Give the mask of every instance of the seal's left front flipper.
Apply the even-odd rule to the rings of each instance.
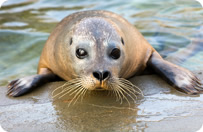
[[[162,59],[162,57],[156,52],[154,52],[151,56],[151,57],[148,61],[147,65],[153,69],[154,69],[156,73],[163,77],[169,84],[173,86],[178,90],[188,94],[195,95],[200,93],[203,92],[203,87],[200,81],[193,73],[186,69],[178,66]]]

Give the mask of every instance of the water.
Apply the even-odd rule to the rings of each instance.
[[[101,1],[87,0],[36,0],[8,0],[0,10],[0,86],[5,86],[11,80],[25,76],[35,74],[42,49],[50,33],[59,21],[68,15],[77,11],[90,10],[106,10],[114,12],[124,17],[131,23],[136,26],[155,49],[165,58],[177,64],[187,68],[193,71],[201,72],[203,69],[203,47],[202,43],[196,43],[198,44],[194,54],[188,57],[183,61],[179,61],[180,58],[187,56],[187,52],[182,53],[182,49],[190,51],[190,48],[184,49],[191,44],[193,37],[202,41],[203,31],[201,27],[203,23],[203,10],[200,4],[194,0],[169,0],[165,1],[161,0],[105,0]],[[126,131],[131,130],[144,130],[147,121],[160,121],[166,118],[185,116],[191,115],[194,111],[189,111],[194,108],[202,109],[202,96],[198,97],[187,97],[177,93],[175,90],[170,92],[169,87],[163,90],[155,84],[162,84],[162,81],[156,81],[156,77],[152,76],[151,78],[141,78],[142,81],[136,80],[137,84],[142,87],[146,97],[130,109],[122,109],[117,103],[115,108],[108,107],[109,104],[105,104],[105,101],[102,101],[105,96],[97,97],[93,97],[95,102],[87,106],[88,101],[77,108],[78,112],[74,113],[75,109],[64,110],[65,106],[64,102],[43,103],[38,101],[41,100],[35,95],[28,100],[34,100],[40,104],[26,104],[6,106],[0,112],[5,114],[1,116],[4,122],[8,121],[10,129],[17,127],[20,120],[23,119],[21,123],[26,126],[26,122],[32,124],[39,121],[47,127],[52,123],[58,125],[59,130],[68,130],[70,127],[73,131],[80,130],[89,130],[85,128],[92,124],[92,130],[96,130],[95,125],[104,130],[122,130]],[[99,117],[103,121],[100,125],[96,123]],[[16,119],[10,120],[6,117],[11,115]],[[88,122],[83,121],[82,117],[91,120]],[[80,120],[81,128],[75,125]],[[112,106],[110,98],[105,99]],[[19,119],[16,118],[23,114],[25,115]],[[101,108],[102,104],[108,108]],[[35,114],[31,116],[29,110]],[[87,111],[92,112],[90,117]],[[48,115],[43,114],[46,110]],[[52,128],[57,128],[53,124]],[[7,101],[7,98],[1,97]],[[13,112],[12,109],[18,109]],[[8,108],[11,113],[7,112]],[[35,113],[37,111],[40,113]]]

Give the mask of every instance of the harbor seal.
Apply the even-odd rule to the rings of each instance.
[[[144,38],[140,32],[132,25],[127,20],[116,14],[111,12],[97,10],[99,11],[85,11],[74,13],[66,17],[58,24],[49,37],[43,49],[39,62],[37,75],[29,76],[9,82],[7,95],[16,97],[24,94],[46,83],[58,80],[60,78],[69,82],[69,88],[72,89],[76,88],[82,91],[84,90],[93,90],[100,88],[110,90],[114,89],[117,96],[122,96],[124,91],[134,92],[130,88],[128,81],[126,79],[136,75],[140,75],[147,68],[153,69],[156,73],[162,77],[171,85],[180,91],[189,94],[199,94],[203,89],[202,84],[194,74],[188,70],[166,61],[159,54]],[[71,86],[76,83],[75,87]]]

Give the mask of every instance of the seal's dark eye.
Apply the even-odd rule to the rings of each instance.
[[[114,59],[118,59],[119,58],[121,53],[120,54],[120,49],[116,48],[115,48],[111,51],[110,56]]]
[[[80,48],[76,50],[76,56],[80,59],[85,59],[83,58],[87,57],[88,54],[84,49]]]

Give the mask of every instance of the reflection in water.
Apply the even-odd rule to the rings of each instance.
[[[137,27],[142,32],[145,37],[160,53],[164,57],[173,62],[188,68],[193,71],[197,71],[197,73],[201,73],[203,65],[202,31],[203,10],[198,2],[191,0],[170,0],[166,1],[160,0],[153,1],[149,0],[129,0],[125,1],[117,0],[109,0],[99,1],[87,0],[86,1],[78,0],[20,0],[16,1],[8,0],[0,10],[0,86],[4,86],[11,80],[36,73],[37,66],[40,54],[44,44],[52,30],[61,19],[70,14],[77,11],[96,9],[100,9],[112,11],[119,14],[124,17]],[[160,121],[166,118],[185,116],[192,115],[195,110],[202,110],[202,96],[196,97],[187,97],[170,88],[166,83],[155,76],[144,76],[130,79],[132,82],[142,89],[145,99],[138,99],[136,103],[132,101],[130,106],[126,103],[121,104],[115,101],[115,97],[109,96],[104,92],[95,93],[85,97],[83,101],[69,107],[68,106],[69,101],[67,96],[59,100],[53,100],[53,104],[38,102],[38,96],[47,92],[49,90],[39,90],[37,95],[27,95],[31,100],[35,100],[35,104],[23,104],[16,99],[10,99],[4,96],[0,96],[1,100],[3,100],[0,111],[0,117],[3,125],[12,130],[18,128],[23,128],[26,126],[33,126],[33,130],[43,130],[47,128],[46,130],[93,131],[99,130],[110,131],[130,131],[143,130],[147,129],[146,124],[151,121]],[[11,103],[4,106],[9,99]],[[17,102],[14,106],[12,100]],[[22,98],[22,100],[27,101],[27,98]],[[46,102],[48,97],[43,98]],[[4,95],[1,89],[0,94]],[[42,123],[44,128],[40,127]],[[192,48],[194,52],[190,52]]]
[[[133,130],[131,124],[135,124],[136,122],[137,111],[138,111],[136,104],[132,100],[130,103],[130,107],[126,101],[124,101],[122,105],[121,103],[114,101],[117,99],[116,98],[112,96],[108,96],[108,92],[103,91],[99,91],[92,93],[88,93],[81,103],[79,102],[73,105],[68,106],[71,101],[70,97],[67,95],[63,98],[62,99],[54,100],[53,103],[54,107],[57,112],[58,118],[58,122],[59,128],[62,128],[66,130],[75,131],[96,131],[100,130],[107,131],[122,131]]]

